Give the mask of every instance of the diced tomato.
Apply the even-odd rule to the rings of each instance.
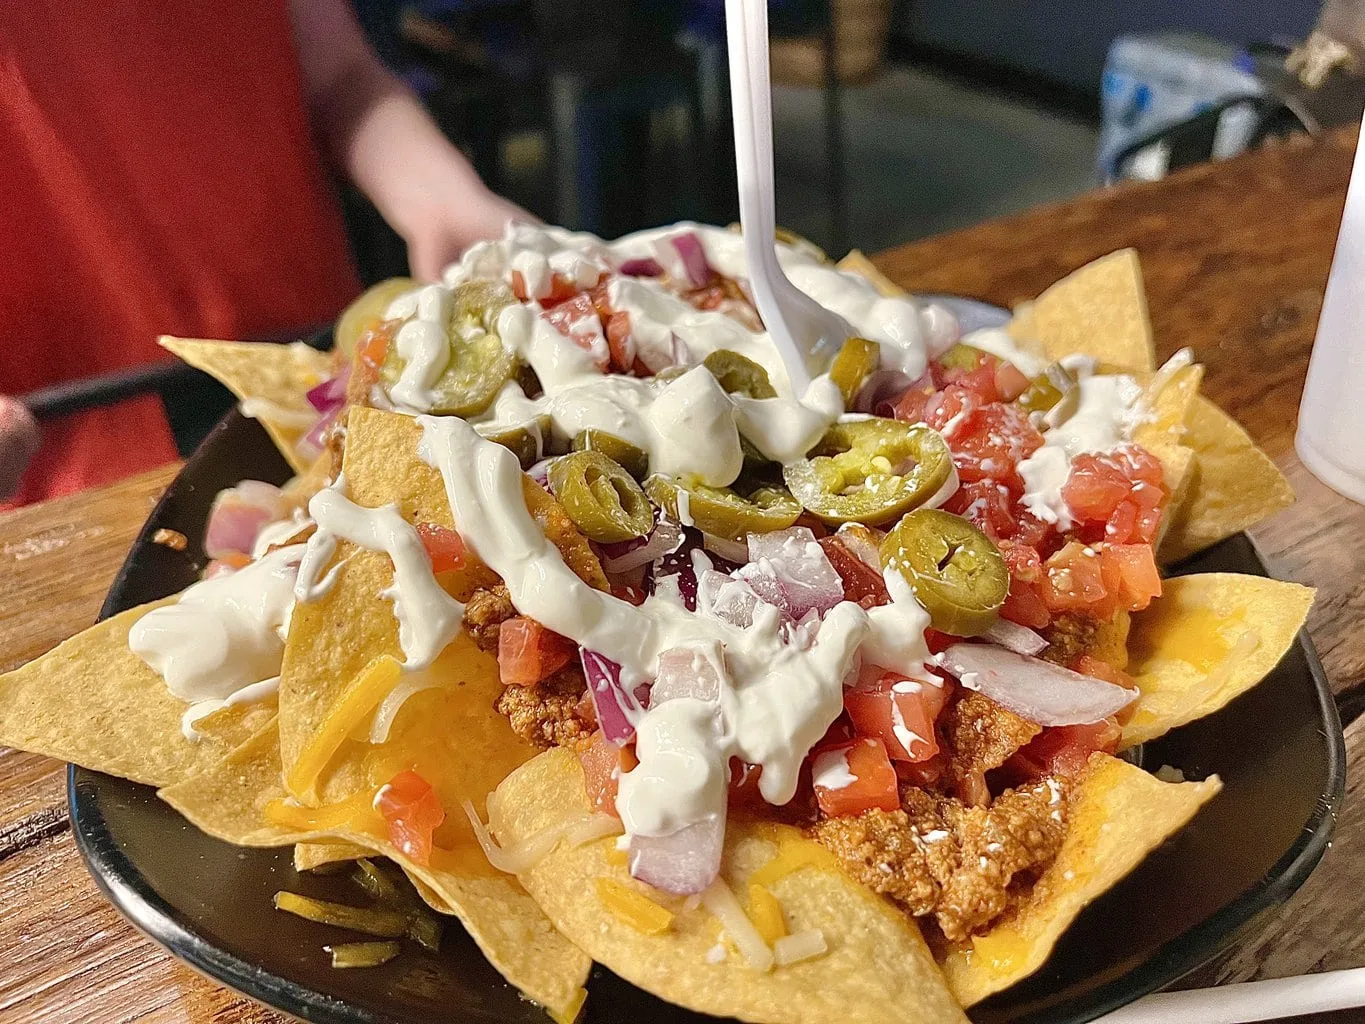
[[[951,385],[927,404],[925,419],[930,426],[943,431],[953,455],[954,464],[963,483],[991,479],[1006,486],[1011,496],[1016,498],[1023,492],[1023,483],[1017,472],[1018,464],[1043,445],[1043,436],[1028,420],[1024,412],[1012,404],[995,403],[982,405],[976,394],[957,385]]]
[[[1008,620],[1035,630],[1044,628],[1050,624],[1051,616],[1039,592],[1037,585],[1012,578],[1006,599],[1001,608],[1000,615]]]
[[[389,346],[400,322],[396,320],[384,322],[366,331],[357,342],[356,352],[362,363],[374,370],[378,370],[384,363]]]
[[[910,385],[905,391],[893,399],[879,405],[875,411],[877,415],[882,415],[911,423],[925,421],[926,404],[943,386],[942,369],[935,364],[931,363],[924,374]]]
[[[1116,578],[1118,599],[1121,606],[1130,611],[1138,611],[1146,608],[1154,597],[1161,596],[1162,586],[1152,546],[1146,543],[1103,545],[1100,554],[1102,569]]]
[[[873,737],[860,737],[841,745],[824,748],[814,755],[815,776],[814,789],[819,808],[830,817],[857,815],[875,807],[891,812],[900,808],[897,777],[882,741]],[[837,779],[838,785],[822,784],[821,778],[831,779],[819,771],[823,767],[833,767],[838,775],[846,772],[846,778]]]
[[[1044,572],[1037,585],[1039,594],[1050,613],[1083,612],[1102,619],[1110,617],[1117,609],[1117,594],[1110,591],[1103,578],[1099,551],[1072,540],[1044,563]]]
[[[1019,783],[1057,775],[1076,775],[1085,768],[1092,753],[1099,751],[1113,753],[1117,750],[1122,730],[1112,718],[1097,723],[1047,728],[1012,756],[1003,771],[1012,782]]]
[[[611,313],[605,320],[605,333],[611,358],[611,365],[614,372],[625,373],[633,371],[637,359],[635,343],[631,335],[630,314],[624,310]]]
[[[611,594],[619,599],[637,607],[643,604],[647,597],[643,588],[636,584],[627,582],[616,581],[611,583]]]
[[[601,319],[590,294],[583,292],[544,311],[541,316],[563,335],[591,354],[597,367],[603,372],[607,372],[610,366],[610,354]]]
[[[1013,401],[1026,390],[1030,384],[1030,379],[1011,363],[1002,360],[995,370],[995,387],[1002,401]]]
[[[924,633],[926,644],[931,652],[936,654],[946,650],[950,647],[959,642],[958,638],[930,627],[925,629]]]
[[[732,756],[729,762],[729,807],[736,808],[761,809],[766,803],[758,787],[758,782],[761,775],[761,766],[750,764]]]
[[[1041,544],[1052,530],[1050,525],[1040,520],[1015,500],[1008,486],[989,478],[961,484],[959,488],[944,504],[943,508],[970,521],[997,543],[1008,540],[1033,547]]]
[[[514,269],[511,273],[511,284],[513,292],[520,301],[538,300],[544,308],[549,308],[573,296],[582,290],[574,280],[559,272],[552,272],[548,292],[544,295],[531,295],[522,271]]]
[[[892,760],[916,762],[929,759],[939,752],[935,722],[948,698],[948,686],[912,680],[896,673],[883,672],[871,687],[857,686],[845,690],[844,705],[858,735],[880,739]]]
[[[455,530],[432,523],[422,523],[416,524],[416,530],[430,560],[434,574],[460,568],[465,564],[464,554],[465,550],[464,544],[460,536]]]
[[[975,368],[968,370],[949,368],[944,371],[945,383],[973,392],[985,404],[997,403],[1002,398],[996,386],[997,372],[997,361],[985,353],[979,353]]]
[[[1078,532],[1083,539],[1121,544],[1140,542],[1149,544],[1155,539],[1166,494],[1160,461],[1139,445],[1128,444],[1109,452],[1077,455],[1073,460],[1070,474],[1062,490],[1062,496],[1079,525]]]
[[[890,600],[882,574],[853,554],[836,535],[820,537],[819,542],[832,566],[839,575],[843,585],[845,599],[860,604],[865,608],[885,604]]]
[[[1126,673],[1091,655],[1082,654],[1075,658],[1069,667],[1076,672],[1106,681],[1130,690],[1137,690],[1137,685],[1134,679]],[[1136,700],[1123,708],[1114,716],[1120,726],[1125,725],[1133,716],[1136,711]]]
[[[500,624],[497,656],[501,683],[505,685],[533,685],[545,679],[568,663],[577,648],[573,641],[550,630],[531,619],[521,616],[514,616]]]
[[[592,808],[619,817],[615,805],[620,775],[631,770],[639,762],[630,746],[619,746],[607,740],[600,730],[591,737],[590,744],[579,752],[578,756],[583,769],[587,795]]]
[[[409,770],[398,774],[379,790],[375,804],[387,824],[389,837],[395,847],[416,863],[424,866],[429,865],[434,831],[445,821],[446,814],[434,789],[417,772]]]

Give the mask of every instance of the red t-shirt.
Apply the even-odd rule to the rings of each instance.
[[[34,388],[168,358],[156,344],[158,334],[246,339],[313,327],[332,318],[359,289],[339,212],[308,125],[287,0],[235,0],[229,3],[72,3],[67,0],[24,0],[0,5],[0,353],[0,393],[21,394]],[[156,395],[43,423],[43,447],[25,477],[16,501],[21,504],[103,483],[174,459],[175,446]]]

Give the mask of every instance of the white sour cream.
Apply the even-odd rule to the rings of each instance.
[[[223,700],[243,688],[279,675],[283,649],[282,634],[293,606],[295,581],[305,546],[293,545],[277,550],[235,572],[201,581],[183,591],[176,603],[154,609],[133,623],[128,636],[129,648],[162,677],[171,693],[183,701]]]
[[[855,665],[859,646],[872,629],[868,613],[855,604],[843,601],[826,614],[813,645],[802,649],[785,643],[777,610],[767,605],[756,606],[753,626],[743,629],[719,619],[691,613],[663,595],[653,595],[639,608],[589,587],[571,571],[524,506],[520,468],[510,451],[486,441],[468,424],[456,418],[420,417],[424,435],[418,453],[442,474],[454,519],[466,544],[505,581],[517,611],[619,663],[627,686],[652,678],[663,651],[690,647],[723,651],[723,676],[715,703],[686,697],[665,701],[637,717],[637,767],[621,776],[617,806],[629,835],[664,835],[724,813],[728,759],[733,755],[762,767],[759,790],[770,803],[783,804],[793,797],[803,759],[842,710],[843,682]]]
[[[1012,364],[1026,376],[1032,378],[1043,374],[1049,364],[1045,358],[1026,351],[1018,346],[1014,338],[1005,330],[998,328],[983,328],[961,337],[961,343],[992,355]]]
[[[1074,405],[1064,419],[1054,415],[1070,406],[1068,399],[1061,402],[1043,418],[1047,426],[1042,447],[1019,465],[1019,473],[1026,487],[1021,502],[1035,516],[1065,531],[1072,525],[1072,516],[1061,492],[1070,474],[1072,459],[1083,453],[1100,453],[1109,451],[1131,439],[1134,428],[1148,415],[1140,400],[1145,392],[1135,379],[1126,375],[1093,375],[1083,365],[1076,387],[1078,395]]]
[[[360,506],[345,497],[345,475],[340,475],[332,485],[319,491],[309,502],[309,514],[318,527],[306,544],[293,593],[302,603],[317,598],[331,586],[341,565],[322,575],[335,554],[337,538],[344,539],[361,548],[388,553],[393,565],[393,584],[380,595],[392,601],[406,670],[428,667],[460,630],[464,606],[444,591],[436,581],[429,558],[415,528],[403,518],[395,503],[372,509]]]

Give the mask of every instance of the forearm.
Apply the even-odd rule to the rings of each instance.
[[[461,192],[482,193],[482,182],[464,157],[444,136],[413,93],[384,68],[366,42],[345,0],[291,0],[310,114],[327,154],[400,233],[406,233],[430,202],[433,190],[440,189],[449,199],[459,201]]]

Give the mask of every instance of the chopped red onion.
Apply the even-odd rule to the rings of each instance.
[[[630,837],[629,870],[632,876],[665,891],[681,895],[700,893],[712,884],[719,872],[725,832],[725,808],[723,803],[719,812],[669,835],[656,837],[635,835]],[[723,669],[719,645],[673,648],[660,653],[651,694],[651,709],[668,701],[681,698],[719,701]]]
[[[683,542],[683,532],[680,525],[666,518],[660,518],[654,529],[648,536],[618,543],[601,545],[603,569],[609,573],[624,573],[655,561],[677,550]]]
[[[702,533],[702,546],[708,551],[737,564],[743,564],[749,560],[747,541],[735,541],[708,534]]]
[[[725,815],[721,813],[666,836],[652,837],[635,835],[630,838],[629,871],[632,876],[663,891],[681,895],[689,895],[705,891],[718,876],[724,841]]]
[[[698,579],[697,594],[697,609],[741,628],[748,628],[752,623],[754,610],[760,599],[747,582],[713,569],[704,571]]]
[[[874,528],[859,524],[845,524],[836,531],[835,537],[846,550],[860,561],[880,574],[882,570],[879,548],[880,542],[884,534]]]
[[[762,534],[753,533],[748,536],[749,563],[735,574],[749,583],[759,597],[776,605],[798,622],[812,609],[823,613],[842,601],[844,596],[842,580],[810,530],[802,526]]]
[[[893,402],[913,382],[907,375],[898,370],[875,370],[867,376],[855,397],[850,411],[880,415],[889,415],[889,403]]]
[[[580,648],[580,658],[598,722],[607,740],[618,745],[625,744],[635,733],[633,721],[643,711],[634,695],[624,687],[620,680],[621,665],[595,651]]]
[[[1034,631],[1027,627],[1000,617],[983,635],[983,638],[1006,649],[1022,655],[1035,656],[1048,647],[1048,641]]]
[[[306,393],[307,400],[317,412],[325,414],[332,412],[345,403],[347,388],[352,367],[348,363],[337,375],[315,386]]]
[[[949,648],[942,654],[942,667],[955,676],[964,687],[981,693],[1022,717],[1045,727],[1086,724],[1098,722],[1118,712],[1138,696],[1134,691],[993,645],[960,643]]]
[[[215,559],[230,553],[250,555],[256,538],[262,526],[285,517],[282,492],[279,488],[261,481],[244,480],[234,487],[225,489],[215,497],[206,526],[204,541],[204,552],[209,558]]]
[[[664,269],[658,261],[649,257],[627,259],[620,265],[619,270],[623,275],[635,277],[658,277],[663,275]]]
[[[526,472],[534,481],[547,491],[551,490],[548,479],[548,470],[550,465],[555,459],[552,457],[542,459],[538,462],[532,465]]]
[[[331,410],[322,414],[319,419],[297,444],[298,451],[314,459],[321,454],[326,442],[327,434],[336,422],[344,406],[340,404]]]
[[[701,238],[696,232],[688,231],[656,240],[654,246],[661,265],[675,278],[694,288],[700,288],[709,284],[716,275],[707,259]]]

